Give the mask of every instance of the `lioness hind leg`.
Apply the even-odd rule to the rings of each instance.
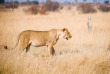
[[[28,43],[23,43],[25,44],[21,43],[20,45],[20,49],[23,50],[28,46]]]
[[[29,38],[27,36],[27,38],[23,36],[20,38],[20,49],[25,50],[26,48],[29,44]]]
[[[31,44],[30,42],[26,48],[26,52],[28,52],[30,48]]]

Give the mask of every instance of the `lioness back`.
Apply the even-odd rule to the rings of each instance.
[[[19,38],[20,37],[19,41],[21,41],[20,45],[21,43],[21,48],[23,44],[25,48],[25,45],[29,45],[27,44],[32,43],[33,46],[41,46],[46,45],[46,44],[48,41],[49,36],[48,38],[49,32],[47,31],[43,32],[45,31],[35,31],[29,30],[25,31],[24,31],[21,33],[20,34]]]

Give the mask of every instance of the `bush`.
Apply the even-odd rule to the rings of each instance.
[[[30,12],[32,14],[37,14],[39,10],[38,7],[39,6],[30,6],[32,7],[28,8],[28,12]]]
[[[35,5],[33,6],[32,6],[26,10],[25,8],[24,11],[24,12],[34,14],[38,14],[38,13],[42,14],[46,14],[46,9],[44,7],[40,7]]]
[[[38,5],[40,3],[37,1],[33,1],[31,2],[35,5]]]
[[[100,5],[99,5],[98,9],[103,12],[107,12],[110,11],[110,5],[104,4]]]
[[[40,7],[42,8],[39,8],[39,13],[42,14],[46,14],[46,9],[44,7]]]
[[[5,8],[18,8],[19,3],[16,1],[14,2],[6,2],[5,4]]]
[[[50,11],[54,11],[58,10],[59,6],[59,3],[58,2],[48,1],[44,4],[44,6],[46,9],[46,10]]]
[[[83,13],[92,13],[96,12],[96,10],[93,4],[89,3],[81,3],[80,5],[79,3],[78,10],[79,10]]]

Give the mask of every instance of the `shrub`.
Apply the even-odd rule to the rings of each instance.
[[[62,6],[60,6],[61,11],[64,7]]]
[[[98,9],[103,12],[107,12],[110,11],[110,5],[104,4],[100,4],[102,5],[99,5]]]
[[[27,13],[35,14],[39,13],[42,14],[46,14],[46,9],[43,7],[38,6],[34,5],[34,6],[29,7],[31,8],[25,9],[24,8],[24,12]]]
[[[32,7],[28,8],[28,12],[30,12],[32,14],[37,14],[39,10],[38,7],[39,6],[30,6]]]
[[[31,2],[35,5],[38,5],[40,3],[37,1],[33,1]]]
[[[46,9],[44,7],[40,7],[42,8],[39,8],[39,13],[42,14],[46,14]]]
[[[78,10],[79,10],[83,13],[92,13],[96,12],[96,10],[93,4],[89,3],[81,3],[80,5],[79,3]]]
[[[14,2],[6,2],[5,4],[5,8],[18,8],[19,3],[16,1]]]
[[[58,2],[48,1],[44,4],[44,6],[46,9],[46,10],[50,11],[54,11],[58,10],[59,6],[59,3]]]

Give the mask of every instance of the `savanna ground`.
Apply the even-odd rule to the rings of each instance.
[[[23,11],[23,7],[19,7],[21,8],[16,9],[12,12],[10,11],[4,12],[0,11],[0,74],[110,74],[110,49],[108,49],[110,41],[110,12],[101,12],[99,11],[96,13],[85,14],[79,13],[75,10],[75,8],[70,10],[64,9],[59,12],[49,12],[48,14],[44,15],[39,15],[41,14],[36,15],[26,14]],[[25,30],[38,30],[42,31],[49,30],[54,28],[57,29],[61,29],[65,27],[68,28],[68,29],[72,35],[72,38],[68,40],[68,41],[64,39],[60,39],[54,47],[55,49],[55,55],[51,57],[48,56],[48,51],[46,46],[42,47],[31,47],[28,53],[24,53],[26,52],[24,51],[21,53],[19,53],[19,49],[9,49],[7,50],[2,47],[6,45],[10,48],[14,47],[14,46],[16,42],[17,35],[21,32]],[[90,17],[91,15],[91,20],[90,22],[91,30],[89,34],[87,26],[88,17]]]

